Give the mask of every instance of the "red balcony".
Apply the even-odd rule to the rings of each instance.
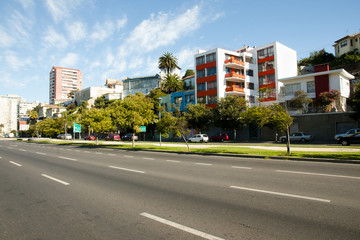
[[[232,72],[233,73],[229,73],[225,74],[225,80],[229,81],[240,82],[245,81],[245,77],[244,75]]]
[[[234,85],[232,86],[227,86],[225,90],[226,91],[228,95],[243,95],[245,94],[244,90],[245,89]]]
[[[232,68],[243,68],[245,67],[245,63],[242,61],[238,59],[236,59],[233,57],[230,58],[232,59],[228,59],[224,61],[225,67]]]

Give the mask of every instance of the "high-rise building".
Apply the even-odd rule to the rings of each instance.
[[[49,104],[56,104],[65,102],[71,100],[67,95],[72,91],[77,90],[81,90],[83,87],[83,74],[80,70],[60,67],[54,67],[50,70],[49,99]]]
[[[223,98],[229,95],[235,95],[242,96],[252,104],[257,104],[259,99],[265,103],[279,102],[281,95],[282,84],[276,80],[278,79],[297,75],[297,61],[296,52],[280,43],[274,42],[261,47],[244,47],[235,51],[227,50],[219,48],[207,51],[200,51],[195,55],[196,83],[196,102],[206,104],[207,106],[215,108],[219,98]]]

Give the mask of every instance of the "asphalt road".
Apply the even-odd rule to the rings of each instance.
[[[249,159],[243,158],[194,155],[79,147],[75,146],[8,141],[0,141],[0,239],[126,239],[339,239],[360,239],[360,166],[347,164],[300,162],[294,161]]]

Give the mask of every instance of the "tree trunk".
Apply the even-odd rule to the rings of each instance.
[[[291,154],[290,145],[290,130],[288,125],[286,130],[287,142],[287,153],[288,155]]]
[[[234,141],[236,141],[236,136],[237,138],[236,134],[236,132],[237,134],[236,129],[234,129]]]

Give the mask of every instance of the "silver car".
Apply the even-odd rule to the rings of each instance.
[[[203,142],[208,143],[209,139],[209,137],[205,134],[197,134],[187,140],[190,142],[201,142],[201,143]]]
[[[296,141],[307,142],[312,140],[313,138],[313,136],[311,135],[305,134],[301,132],[296,132],[298,133],[291,133],[290,136],[290,141]],[[286,142],[286,136],[281,136],[280,139],[281,142]]]

